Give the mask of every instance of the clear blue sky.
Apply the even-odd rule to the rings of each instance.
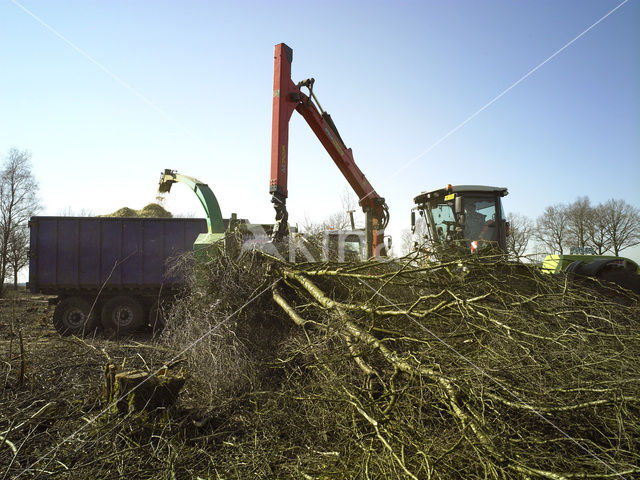
[[[414,195],[451,183],[507,186],[506,209],[535,217],[548,205],[587,195],[596,203],[618,197],[640,207],[640,0],[629,1],[434,148],[433,144],[618,5],[623,0],[389,1],[344,2],[330,1],[64,1],[0,0],[0,155],[14,147],[31,151],[46,214],[57,214],[68,207],[106,214],[123,206],[139,208],[154,200],[159,172],[168,167],[199,178],[213,187],[225,215],[235,212],[256,222],[270,222],[274,216],[268,193],[274,44],[284,42],[294,49],[293,80],[316,77],[315,91],[324,109],[330,113],[364,173],[391,207],[391,234],[407,228]],[[289,209],[293,223],[307,217],[321,219],[342,208],[340,198],[347,185],[302,118],[293,117],[290,136]],[[166,206],[177,213],[201,214],[197,200],[186,188],[175,187]],[[20,5],[93,59],[94,63],[28,14]],[[407,167],[408,161],[429,150]]]

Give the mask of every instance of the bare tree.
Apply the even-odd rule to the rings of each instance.
[[[82,208],[78,211],[74,210],[71,206],[67,206],[58,212],[58,216],[73,217],[91,217],[95,215],[91,210]]]
[[[36,213],[39,208],[39,203],[37,195],[38,189],[38,184],[31,171],[31,154],[26,151],[20,151],[14,148],[10,150],[0,169],[0,296],[4,291],[4,283],[8,270],[12,236],[17,240],[20,236],[14,235],[18,230],[26,226],[30,217]]]
[[[589,245],[593,246],[598,255],[602,255],[611,249],[611,241],[607,229],[607,210],[605,204],[599,204],[596,206],[591,208],[588,214],[586,224],[586,229]]]
[[[535,231],[534,224],[530,218],[524,215],[517,213],[510,213],[506,216],[509,223],[510,233],[507,237],[507,251],[517,259],[521,258],[525,253],[529,243]]]
[[[304,232],[310,235],[322,235],[322,233],[328,230],[346,230],[351,229],[351,218],[349,212],[357,212],[357,203],[355,199],[349,191],[345,190],[341,196],[342,206],[342,210],[335,212],[327,217],[321,222],[315,221],[306,217],[305,218],[302,225]],[[357,224],[355,228],[359,228]]]
[[[548,249],[549,253],[556,253],[563,254],[564,248],[567,242],[569,234],[569,230],[567,222],[567,206],[563,204],[558,204],[546,207],[544,213],[536,219],[536,231],[535,236],[539,243]]]
[[[17,290],[18,282],[18,275],[20,271],[28,265],[29,261],[28,253],[29,247],[29,230],[27,225],[21,225],[13,231],[9,239],[9,247],[7,259],[7,272],[13,279],[13,286],[14,290]]]
[[[305,216],[305,218],[301,225],[304,232],[310,235],[319,235],[328,230],[341,230],[350,228],[350,220],[348,214],[345,212],[335,212],[320,222],[317,222]]]
[[[583,196],[577,198],[574,202],[568,205],[566,209],[566,217],[569,243],[582,249],[588,244],[588,221],[591,210],[590,200],[588,196]]]
[[[405,255],[410,253],[414,248],[414,239],[411,230],[407,229],[403,229],[401,233],[400,243],[401,255]]]
[[[608,235],[614,255],[618,256],[620,251],[632,246],[640,244],[640,210],[621,199],[620,200],[612,199],[604,203],[604,222],[606,234]]]
[[[419,217],[416,222],[415,229],[413,232],[409,229],[403,229],[401,233],[399,245],[399,256],[405,256],[416,251],[424,252],[433,250],[433,244],[428,235],[427,224],[423,220],[421,223]]]

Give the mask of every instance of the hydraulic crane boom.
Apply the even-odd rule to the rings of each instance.
[[[329,115],[313,102],[318,103],[313,92],[314,78],[294,84],[291,78],[291,68],[293,53],[291,48],[283,43],[275,46],[271,160],[271,174],[270,191],[276,212],[276,227],[274,233],[275,240],[286,236],[287,222],[286,199],[288,195],[287,188],[288,160],[288,144],[289,122],[294,110],[298,111],[309,125],[357,195],[361,206],[366,216],[367,248],[369,256],[384,255],[384,230],[388,222],[388,208],[383,197],[379,196],[354,161],[352,150],[346,147]],[[304,87],[308,88],[309,96],[300,90]]]

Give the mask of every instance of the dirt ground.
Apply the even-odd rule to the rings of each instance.
[[[92,338],[62,337],[55,330],[52,323],[53,307],[45,296],[29,294],[23,291],[8,293],[8,298],[0,299],[0,479],[19,478],[122,478],[175,478],[176,464],[174,455],[164,449],[172,447],[173,432],[189,414],[181,411],[170,417],[165,413],[133,415],[125,422],[121,416],[105,409],[105,366],[110,362],[122,369],[153,369],[169,356],[155,344],[148,333],[124,339],[106,339],[99,333]],[[157,438],[153,446],[149,440],[154,434]]]

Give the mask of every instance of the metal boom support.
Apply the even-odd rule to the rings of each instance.
[[[384,229],[389,221],[388,209],[384,199],[379,196],[355,162],[351,148],[346,147],[329,115],[317,107],[311,99],[315,99],[313,92],[314,79],[307,79],[295,85],[291,79],[291,68],[293,53],[291,48],[283,43],[275,46],[271,160],[271,174],[270,191],[276,212],[276,227],[274,234],[276,239],[286,236],[287,222],[286,200],[287,196],[288,150],[289,122],[294,110],[301,114],[318,138],[359,198],[359,203],[366,215],[367,249],[369,256],[384,255]],[[309,88],[309,96],[300,90],[304,87]]]

